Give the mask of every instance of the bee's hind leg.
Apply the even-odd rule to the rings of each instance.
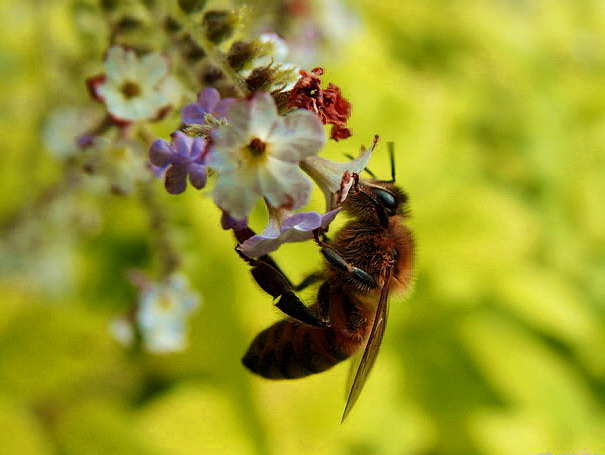
[[[323,277],[319,274],[312,274],[305,278],[298,286],[294,286],[291,281],[279,267],[270,255],[264,255],[256,259],[249,257],[236,248],[235,250],[240,257],[251,266],[251,273],[254,279],[261,288],[276,300],[275,306],[287,315],[304,323],[318,327],[326,327],[328,323],[326,318],[319,317],[316,313],[309,309],[296,295],[294,291],[301,290],[318,281]],[[254,233],[248,228],[247,236]],[[237,241],[244,241],[240,237],[236,235]]]
[[[294,292],[294,288],[285,275],[271,265],[266,262],[257,261],[251,270],[251,274],[260,287],[277,301],[276,306],[287,315],[307,324],[319,327],[326,327],[328,323],[311,310],[298,298]]]

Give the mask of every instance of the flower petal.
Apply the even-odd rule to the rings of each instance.
[[[301,172],[298,166],[274,158],[270,156],[267,159],[267,166],[258,169],[258,178],[262,193],[272,207],[284,207],[295,210],[305,205],[308,201],[311,188],[311,183],[307,177]]]
[[[187,105],[182,109],[181,114],[182,122],[186,124],[205,124],[205,112],[203,108],[197,103],[192,103]]]
[[[265,229],[262,234],[255,235],[248,239],[237,248],[249,257],[259,257],[277,250],[281,245],[285,243],[306,241],[313,237],[313,231],[318,228],[326,229],[341,209],[338,208],[322,215],[316,212],[303,212],[297,213],[287,218],[284,222],[279,233]]]
[[[230,214],[222,210],[221,225],[224,230],[234,229],[235,230],[240,230],[246,228],[248,225],[248,219],[246,218],[240,219],[236,219],[229,215]]]
[[[201,108],[207,113],[212,113],[217,105],[220,99],[220,94],[216,88],[209,87],[204,89],[199,93],[198,98],[198,103]]]
[[[206,172],[206,167],[202,165],[193,163],[188,166],[189,178],[192,185],[197,189],[201,189],[205,186],[207,173]]]
[[[374,147],[367,150],[363,149],[359,157],[354,160],[347,162],[335,162],[319,156],[311,156],[304,159],[301,163],[301,169],[310,176],[321,189],[325,196],[327,209],[331,209],[334,205],[333,196],[340,188],[344,172],[355,173],[359,174],[367,165],[371,157]]]
[[[159,167],[163,167],[171,163],[172,163],[172,159],[173,151],[168,143],[165,140],[159,139],[152,143],[150,150],[150,160],[152,164]]]
[[[214,116],[218,119],[226,117],[231,105],[234,101],[236,99],[232,98],[224,98],[218,102],[213,111]]]
[[[137,79],[140,83],[151,89],[155,88],[167,75],[169,69],[167,59],[159,53],[150,53],[140,58],[136,69]]]
[[[281,228],[281,231],[284,232],[290,229],[296,229],[300,231],[311,231],[317,228],[321,225],[321,215],[317,212],[300,212],[291,216],[285,220]]]
[[[191,155],[191,150],[194,143],[194,138],[191,137],[179,130],[178,130],[173,133],[172,138],[172,145],[175,152],[178,156],[185,158],[189,158]]]
[[[198,164],[204,164],[206,157],[207,153],[207,142],[204,138],[200,137],[194,138],[190,153],[190,158]]]
[[[272,96],[266,92],[256,92],[250,102],[250,110],[249,131],[253,137],[257,137],[263,141],[267,141],[271,130],[282,120],[278,115],[276,104]]]
[[[282,160],[292,162],[297,162],[309,156],[316,155],[326,143],[326,138],[322,123],[314,114],[306,110],[301,109],[287,115],[279,126],[272,131],[269,140],[272,145],[272,155]]]
[[[170,194],[179,194],[185,191],[186,187],[187,170],[185,166],[181,165],[173,165],[167,170],[165,177],[165,186],[167,190]]]
[[[222,209],[230,214],[233,218],[238,219],[246,218],[259,198],[261,194],[259,186],[255,176],[245,172],[235,170],[235,171],[220,175],[215,185],[213,193],[213,198],[216,204]]]

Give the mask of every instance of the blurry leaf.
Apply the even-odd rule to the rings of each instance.
[[[0,333],[0,386],[17,395],[32,399],[41,399],[48,395],[68,395],[74,391],[73,387],[81,382],[96,379],[110,367],[115,364],[117,351],[103,320],[93,319],[90,315],[71,307],[49,307],[37,306],[33,302],[31,307],[23,309],[18,319],[14,319]]]
[[[231,401],[219,389],[201,384],[190,383],[181,385],[159,398],[142,409],[135,425],[138,434],[160,453],[175,455],[207,455],[232,453],[244,455],[255,453],[254,449],[235,410]]]
[[[548,448],[553,447],[553,431],[540,416],[520,411],[518,412],[479,411],[473,415],[470,421],[470,429],[479,447],[483,448],[483,453],[493,455],[507,455],[521,453],[541,454],[546,453]],[[554,447],[573,447],[569,443]]]
[[[524,409],[527,413],[540,419],[551,431],[552,442],[566,447],[568,441],[573,440],[585,427],[593,422],[595,417],[591,394],[581,376],[564,360],[533,336],[522,328],[493,314],[479,314],[469,317],[461,327],[461,335],[465,341],[467,348],[493,386],[499,390],[506,402],[515,409]]]
[[[442,187],[438,193],[423,197],[426,201],[426,206],[420,204],[416,210],[415,230],[418,239],[419,251],[418,267],[432,274],[437,286],[437,291],[446,299],[462,301],[492,288],[499,273],[521,262],[535,244],[537,236],[537,227],[530,213],[512,197],[484,185],[473,186]],[[464,202],[453,204],[453,200]]]
[[[605,373],[605,364],[601,354],[605,348],[605,340],[598,316],[591,307],[582,301],[580,296],[565,280],[565,276],[532,268],[522,268],[500,277],[502,302],[529,323],[550,335],[567,343],[599,374]]]
[[[132,430],[132,414],[118,408],[114,403],[101,401],[88,401],[79,404],[65,414],[61,415],[57,430],[62,452],[68,455],[94,455],[101,454],[124,455],[158,455],[163,453],[150,449],[151,445]]]
[[[50,455],[55,453],[52,448],[50,442],[35,415],[25,407],[22,407],[6,398],[2,397],[0,401],[0,445],[2,453],[8,454],[31,455]]]

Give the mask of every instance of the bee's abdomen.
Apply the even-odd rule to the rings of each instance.
[[[358,347],[342,342],[340,334],[331,328],[319,328],[306,325],[291,319],[286,319],[276,323],[258,334],[251,344],[242,361],[247,368],[258,375],[272,379],[292,379],[306,376],[324,371],[350,356]]]

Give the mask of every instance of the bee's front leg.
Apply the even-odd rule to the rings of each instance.
[[[315,236],[315,240],[321,248],[321,252],[325,259],[332,265],[338,269],[349,273],[351,277],[365,285],[369,286],[371,288],[375,288],[378,286],[374,278],[370,274],[363,270],[348,263],[336,249],[326,243],[322,242],[319,238],[319,234],[314,232]]]

